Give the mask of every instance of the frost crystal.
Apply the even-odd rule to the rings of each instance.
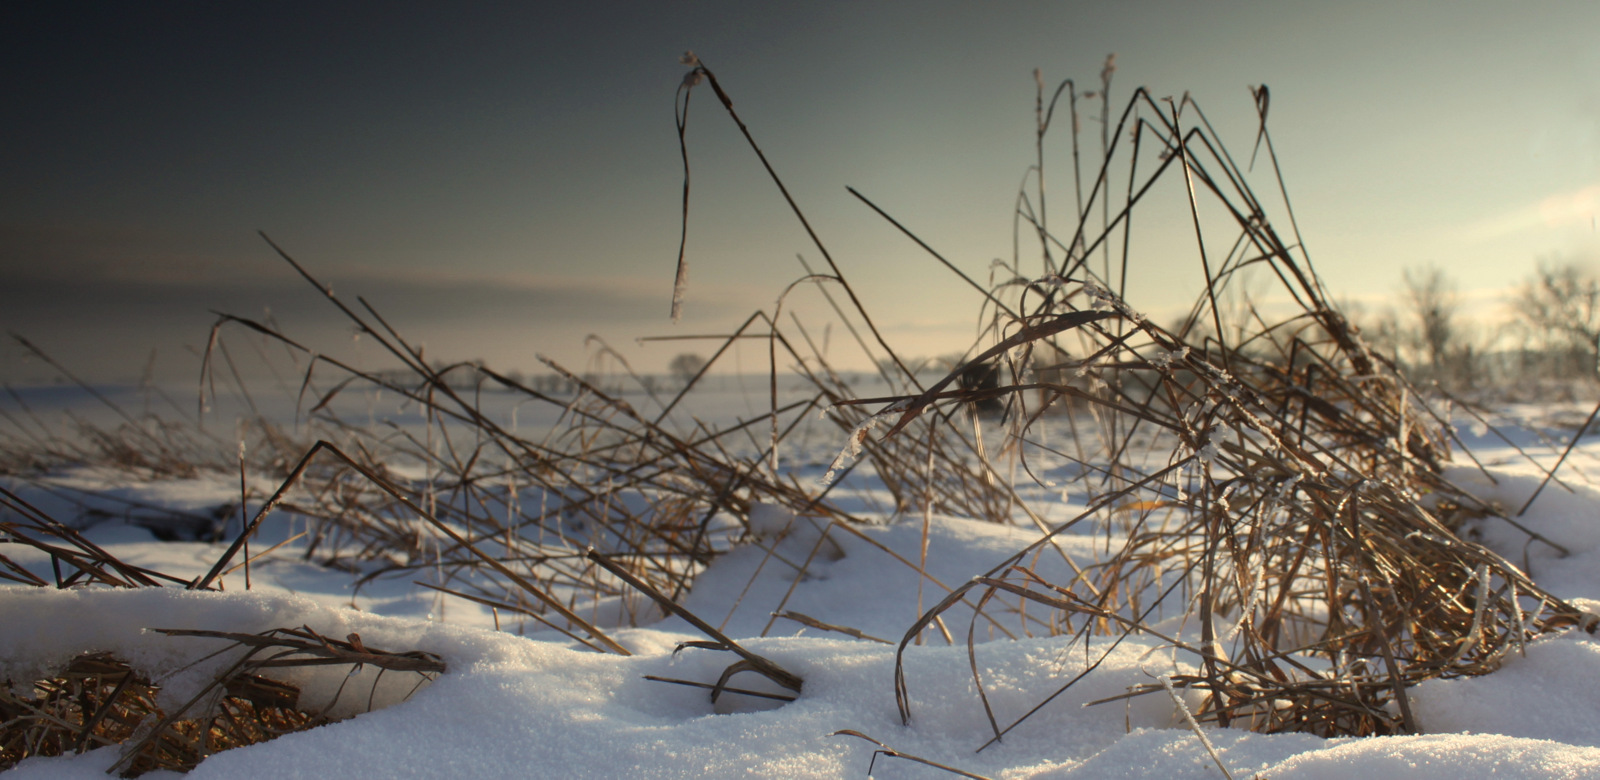
[[[1049,274],[1032,281],[1031,285],[1052,289],[1058,289],[1064,286],[1066,280],[1058,274]]]
[[[1091,301],[1091,308],[1097,311],[1109,311],[1113,309],[1114,300],[1110,292],[1092,280],[1086,280],[1083,284],[1083,290]]]
[[[1160,369],[1167,369],[1175,362],[1181,362],[1189,353],[1189,348],[1186,346],[1181,346],[1176,349],[1156,356],[1150,362]]]
[[[847,463],[856,459],[860,454],[862,443],[869,432],[884,420],[886,415],[899,410],[889,409],[877,415],[870,416],[855,428],[849,436],[846,445],[831,463],[828,471],[819,481],[820,485],[825,486],[830,485],[839,469]]]
[[[1141,313],[1135,310],[1120,299],[1116,295],[1100,285],[1092,279],[1088,279],[1083,282],[1082,289],[1090,299],[1092,309],[1098,311],[1115,311],[1137,323],[1144,323],[1147,318]]]
[[[679,57],[679,63],[693,68],[684,76],[681,87],[686,88],[692,88],[702,81],[704,74],[702,63],[691,49]],[[674,304],[674,320],[676,320],[677,304],[675,299]]]

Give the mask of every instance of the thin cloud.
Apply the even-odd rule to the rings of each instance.
[[[1467,228],[1464,233],[1468,238],[1479,241],[1494,239],[1535,229],[1552,229],[1568,227],[1588,227],[1593,230],[1600,215],[1600,185],[1591,185],[1570,191],[1555,193],[1539,200],[1477,223]]]

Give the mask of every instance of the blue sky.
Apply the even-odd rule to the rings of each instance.
[[[415,3],[273,4],[38,4],[8,11],[1,35],[0,328],[21,333],[85,376],[108,381],[136,377],[154,348],[162,376],[191,377],[215,310],[265,317],[322,349],[373,357],[257,235],[262,229],[344,297],[365,296],[432,355],[531,370],[536,352],[581,369],[596,333],[647,372],[692,346],[635,344],[638,336],[720,332],[764,307],[817,255],[710,92],[696,91],[688,133],[695,183],[688,246],[692,274],[684,323],[668,322],[682,171],[671,112],[681,52],[693,48],[712,69],[892,343],[909,356],[960,351],[970,343],[979,300],[844,190],[853,185],[977,278],[1012,249],[1012,205],[1033,153],[1033,69],[1093,87],[1107,53],[1118,54],[1112,101],[1120,105],[1139,84],[1158,96],[1192,93],[1236,153],[1248,150],[1256,123],[1248,85],[1271,86],[1271,128],[1304,237],[1329,288],[1340,298],[1377,300],[1395,293],[1405,267],[1437,264],[1471,297],[1487,298],[1526,277],[1539,257],[1596,258],[1594,220],[1600,197],[1600,4],[1570,3],[653,3],[536,4],[519,8]],[[1137,266],[1149,277],[1133,304],[1157,313],[1185,301],[1190,263],[1155,252]],[[0,349],[0,381],[27,382],[49,375],[8,340]],[[1047,167],[1066,163],[1063,135],[1047,152]],[[1054,186],[1067,187],[1067,167],[1050,167]]]

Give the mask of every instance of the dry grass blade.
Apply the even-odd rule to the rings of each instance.
[[[663,677],[652,675],[643,675],[642,679],[710,690],[714,697],[722,693],[729,693],[784,702],[796,701],[797,696],[769,693],[734,687],[721,684],[710,684],[694,681]]]
[[[266,503],[252,522],[206,576],[197,580],[192,587],[203,587],[220,572],[265,516],[279,503],[286,492],[300,477],[319,452],[327,452],[430,525],[465,551],[521,588],[523,593],[534,597],[607,650],[622,655],[630,655],[627,650],[540,587],[514,571],[467,539],[457,530],[417,505],[394,483],[356,461],[330,442],[320,441],[308,450],[290,476]]]
[[[1021,330],[984,351],[930,387],[920,395],[907,401],[906,406],[899,419],[883,436],[889,437],[900,431],[938,396],[939,391],[958,381],[973,369],[1017,348],[1115,315],[1111,312],[1091,311],[1071,311],[1054,316],[1038,324],[1023,322]],[[961,395],[965,400],[977,401],[988,400],[980,393],[965,392]]]
[[[447,670],[444,662],[436,655],[421,651],[394,653],[365,646],[356,634],[351,634],[344,641],[323,636],[308,627],[297,629],[279,629],[260,634],[188,629],[150,629],[166,636],[224,639],[246,648],[287,650],[291,657],[280,654],[273,659],[255,664],[257,668],[335,664],[367,665],[387,670],[439,674]],[[291,656],[310,656],[305,659]]]
[[[367,579],[428,571],[432,587],[486,604],[517,606],[510,611],[591,637],[580,641],[619,652],[596,634],[601,627],[579,613],[615,615],[619,625],[636,620],[640,597],[584,562],[584,549],[592,545],[664,594],[678,595],[733,539],[724,519],[742,520],[757,501],[847,520],[808,491],[770,472],[780,444],[826,396],[779,405],[774,374],[771,410],[761,417],[719,429],[700,425],[688,435],[672,415],[711,363],[664,404],[644,378],[628,373],[660,411],[637,409],[601,376],[574,373],[546,359],[562,388],[538,387],[478,365],[432,366],[370,305],[363,314],[334,300],[329,290],[278,246],[273,248],[347,317],[406,366],[403,372],[371,372],[322,354],[264,324],[223,314],[222,324],[237,324],[310,360],[301,385],[301,402],[310,404],[319,423],[336,427],[322,445],[337,437],[342,463],[333,468],[306,462],[307,444],[291,457],[301,459],[283,482],[299,482],[299,495],[282,507],[315,521],[307,552],[355,557],[344,564],[365,567]],[[358,383],[399,395],[424,413],[427,428],[380,438],[376,432],[341,422],[330,400],[334,394],[352,395]],[[558,424],[541,437],[525,437],[483,411],[476,400],[491,390],[561,411]],[[766,337],[773,364],[781,353],[805,362],[776,327]],[[343,373],[331,390],[319,396],[311,368],[321,364]],[[763,422],[771,434],[762,450],[752,453],[740,441],[748,428]],[[419,462],[426,476],[401,479],[389,468],[397,458]],[[756,311],[744,327],[771,320]],[[740,334],[736,333],[718,351],[713,363]],[[277,460],[289,461],[279,442]]]
[[[1201,743],[1204,749],[1227,780],[1233,780],[1233,776],[1221,759],[1214,746],[1194,718],[1192,713],[1174,688],[1169,677],[1164,676],[1159,679],[1162,686],[1175,706],[1183,715],[1186,723]]]
[[[729,679],[736,673],[742,671],[753,671],[782,687],[800,693],[804,680],[770,660],[748,650],[685,608],[664,596],[649,585],[590,548],[587,554],[588,558],[630,586],[650,597],[667,613],[681,618],[712,639],[712,643],[692,643],[693,646],[732,652],[743,659],[728,667],[712,690],[712,700],[716,701]]]
[[[6,510],[18,517],[19,521],[0,521],[0,527],[9,541],[35,548],[49,555],[56,578],[55,587],[64,588],[77,584],[91,582],[118,587],[157,586],[161,580],[181,584],[179,579],[147,569],[127,564],[89,540],[76,530],[56,520],[4,486],[0,486],[0,510]],[[39,578],[7,560],[7,567],[29,584],[44,584]],[[69,566],[75,571],[63,577],[62,564]]]
[[[365,647],[357,634],[352,633],[344,640],[330,639],[305,626],[298,629],[276,629],[254,634],[200,630],[154,629],[167,636],[224,639],[232,644],[210,655],[217,656],[242,648],[245,653],[210,679],[193,697],[170,713],[153,710],[123,742],[122,757],[108,770],[130,775],[145,771],[139,767],[152,754],[162,756],[166,745],[181,745],[189,749],[159,761],[179,764],[161,767],[188,770],[211,753],[279,736],[270,726],[270,713],[249,712],[247,721],[226,706],[227,698],[240,692],[268,692],[275,708],[297,714],[301,730],[329,722],[351,676],[346,676],[327,703],[316,709],[300,702],[300,690],[258,674],[264,670],[305,669],[329,665],[351,665],[351,675],[369,665],[381,669],[372,682],[365,709],[370,710],[384,671],[408,672],[418,676],[406,697],[446,670],[440,657],[423,651],[395,653]],[[213,737],[218,719],[236,725],[244,722],[250,741],[234,742],[226,731]],[[211,722],[196,742],[192,724]]]
[[[872,770],[875,765],[876,758],[880,756],[903,759],[934,768],[962,777],[971,778],[975,780],[989,780],[987,777],[968,772],[937,762],[893,749],[880,741],[865,734],[851,729],[843,729],[832,733],[828,736],[849,736],[864,740],[878,746],[874,752],[868,768],[868,777],[872,777]]]
[[[866,634],[858,629],[826,623],[808,615],[792,611],[773,612],[773,617],[794,621],[805,626],[829,632],[840,633],[856,638],[882,644],[894,644],[893,642]]]
[[[1583,424],[1578,427],[1573,433],[1572,438],[1562,452],[1560,456],[1537,487],[1515,514],[1517,518],[1522,517],[1533,504],[1566,460],[1584,433],[1588,431],[1600,414],[1600,404],[1597,404]]]

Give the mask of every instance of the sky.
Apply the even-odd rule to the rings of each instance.
[[[678,351],[711,352],[714,342],[637,342],[640,337],[724,334],[777,296],[821,259],[729,118],[703,86],[692,91],[687,140],[694,182],[686,248],[691,270],[682,323],[668,320],[684,176],[672,110],[688,49],[716,73],[739,113],[888,340],[905,356],[957,353],[971,343],[981,298],[844,189],[857,188],[974,278],[986,278],[993,259],[1012,257],[1015,196],[1034,157],[1034,72],[1095,88],[1106,55],[1117,54],[1111,101],[1119,107],[1142,84],[1156,97],[1192,94],[1236,156],[1249,151],[1257,121],[1249,86],[1271,87],[1269,126],[1306,246],[1335,297],[1378,304],[1396,295],[1406,268],[1441,267],[1468,301],[1489,301],[1529,276],[1538,261],[1600,258],[1594,223],[1600,200],[1600,6],[1592,2],[1084,3],[831,3],[302,4],[22,4],[5,12],[0,48],[0,328],[23,336],[89,382],[193,377],[217,311],[272,321],[313,349],[363,362],[380,358],[257,234],[263,232],[353,306],[359,294],[434,360],[483,359],[506,370],[538,370],[537,354],[583,370],[603,342],[641,371],[661,371]],[[1140,264],[1137,308],[1158,313],[1189,300],[1193,258],[1167,258],[1160,242]],[[0,348],[0,382],[47,382],[55,372],[8,337]],[[1054,193],[1070,184],[1066,134],[1045,150]],[[807,289],[784,311],[823,320],[822,298]],[[744,352],[724,370],[761,370],[763,349]],[[1483,302],[1475,316],[1491,324],[1504,310]],[[857,359],[834,344],[842,368]],[[1270,189],[1260,166],[1253,186]]]

